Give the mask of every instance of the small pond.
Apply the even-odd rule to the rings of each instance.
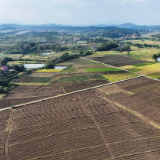
[[[45,52],[47,53],[42,53],[43,56],[47,56],[52,54],[56,54],[52,52]]]
[[[160,62],[160,57],[156,59],[158,60],[156,61]]]
[[[44,67],[46,65],[44,64],[24,64],[24,67],[27,69],[31,69]]]
[[[55,66],[54,69],[66,69],[68,67],[66,66]]]

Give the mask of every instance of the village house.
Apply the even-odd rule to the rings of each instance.
[[[1,66],[0,69],[1,70],[5,72],[8,72],[9,68],[6,66]]]
[[[95,50],[97,49],[97,46],[92,46],[92,49]]]

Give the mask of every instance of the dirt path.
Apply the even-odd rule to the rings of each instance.
[[[5,144],[5,154],[6,160],[10,160],[9,151],[9,141],[11,136],[13,124],[13,119],[15,111],[13,109],[12,111],[9,118],[8,127],[7,126],[8,129],[8,133],[9,131]]]
[[[109,145],[109,144],[106,139],[103,133],[103,132],[100,127],[97,121],[95,119],[93,114],[92,116],[92,114],[84,105],[83,107],[88,114],[92,119],[98,130],[99,131],[102,138],[110,154],[112,159],[116,158],[115,157],[112,150]],[[79,96],[79,98],[80,98],[80,97]]]

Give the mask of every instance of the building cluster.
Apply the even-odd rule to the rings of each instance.
[[[14,72],[16,71],[14,69],[10,69],[10,67],[8,66],[1,66],[0,69],[0,71],[3,71],[5,73],[11,72],[9,73]]]

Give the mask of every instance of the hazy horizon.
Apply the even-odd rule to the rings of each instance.
[[[46,0],[45,2],[41,0],[38,1],[34,0],[0,0],[1,5],[0,6],[0,24],[12,23],[15,24],[34,24],[36,25],[52,23],[66,25],[74,25],[78,26],[91,25],[97,25],[101,24],[108,25],[128,23],[133,23],[137,25],[160,25],[159,19],[160,13],[159,7],[160,5],[160,1],[156,0],[97,0],[91,0],[93,1],[87,0]]]

